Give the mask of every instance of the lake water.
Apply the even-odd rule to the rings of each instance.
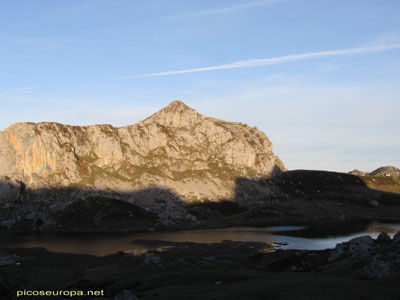
[[[105,255],[122,251],[134,254],[141,254],[148,250],[162,247],[153,243],[146,244],[143,240],[152,240],[182,242],[210,243],[219,242],[225,240],[287,243],[282,249],[303,249],[316,250],[330,248],[334,248],[337,243],[343,242],[358,236],[369,235],[376,238],[380,232],[385,232],[392,236],[400,229],[400,222],[392,223],[371,222],[361,224],[357,223],[318,228],[295,226],[263,227],[234,227],[218,229],[165,232],[130,233],[83,234],[16,235],[1,239],[0,246],[9,247],[43,247],[55,252],[76,253],[98,255]],[[140,239],[141,242],[133,242]]]

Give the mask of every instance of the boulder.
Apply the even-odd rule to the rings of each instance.
[[[400,245],[400,231],[398,231],[393,237],[393,243]]]
[[[377,243],[380,244],[387,244],[391,243],[391,239],[389,235],[387,233],[383,232],[381,232],[378,236],[376,240]]]
[[[162,258],[160,256],[156,255],[146,255],[145,258],[144,263],[147,264],[158,264],[162,263]]]
[[[123,290],[123,291],[114,297],[114,300],[139,300],[139,298],[137,297],[131,292],[127,290]]]
[[[333,261],[337,259],[342,258],[346,259],[348,258],[352,259],[356,258],[360,259],[369,257],[370,251],[373,247],[374,241],[370,236],[364,236],[358,237],[352,239],[347,242],[341,243],[336,245],[334,249],[330,251],[330,254],[328,258],[329,261]]]
[[[18,258],[17,256],[6,253],[7,252],[0,251],[0,266],[14,264],[17,262]]]

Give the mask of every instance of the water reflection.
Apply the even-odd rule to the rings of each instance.
[[[1,246],[10,247],[43,247],[55,252],[76,253],[99,255],[104,255],[121,251],[138,255],[153,249],[159,249],[164,245],[155,243],[143,243],[143,240],[152,240],[182,242],[211,243],[220,242],[224,240],[288,243],[285,249],[320,249],[333,248],[336,244],[361,235],[370,235],[375,239],[380,232],[386,232],[393,236],[400,228],[400,223],[388,224],[375,222],[362,225],[358,224],[348,225],[341,229],[339,225],[333,229],[296,226],[286,226],[255,228],[251,227],[235,227],[218,229],[169,232],[125,233],[87,234],[16,235],[1,241]],[[142,240],[134,244],[135,240]]]
[[[371,223],[357,223],[345,225],[338,226],[333,230],[317,228],[306,228],[296,231],[289,231],[285,232],[285,235],[274,235],[275,242],[285,242],[290,243],[286,246],[283,246],[284,249],[321,250],[329,248],[333,248],[338,244],[359,236],[368,235],[375,239],[381,232],[385,232],[392,237],[396,233],[400,230],[400,224],[396,223],[387,223],[373,222]],[[306,234],[302,235],[302,231],[306,231]]]

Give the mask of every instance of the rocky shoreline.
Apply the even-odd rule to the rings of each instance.
[[[3,299],[16,299],[16,290],[26,289],[65,290],[103,290],[105,297],[80,297],[80,299],[142,299],[230,299],[260,299],[260,297],[278,299],[305,299],[399,299],[400,269],[400,231],[392,239],[385,233],[380,234],[375,240],[368,236],[359,237],[337,245],[334,249],[318,251],[304,250],[283,250],[271,243],[239,242],[226,241],[221,243],[206,244],[154,241],[144,241],[147,243],[164,244],[162,249],[149,251],[142,255],[136,256],[121,252],[101,257],[86,255],[54,253],[42,248],[24,249],[0,249],[0,289]],[[32,296],[25,299],[41,299]]]

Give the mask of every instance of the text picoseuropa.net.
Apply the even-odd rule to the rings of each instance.
[[[63,296],[67,297],[84,296],[104,296],[104,290],[98,290],[94,291],[90,290],[85,292],[86,291],[76,290],[18,290],[17,293],[17,297],[28,296]]]

